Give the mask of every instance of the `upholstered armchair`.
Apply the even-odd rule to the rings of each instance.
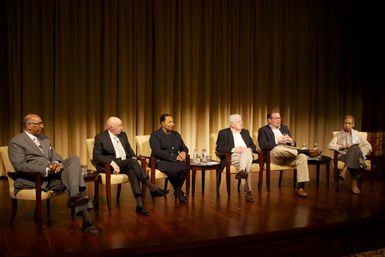
[[[167,190],[168,180],[167,175],[159,170],[155,168],[155,159],[151,157],[151,148],[149,143],[150,135],[139,135],[135,137],[135,138],[137,149],[137,155],[140,161],[141,161],[141,165],[143,169],[144,170],[150,174],[150,179],[152,184],[156,184],[156,179],[165,179],[164,184],[164,190]]]
[[[17,209],[17,204],[19,200],[35,201],[35,209],[34,216],[35,220],[40,228],[43,229],[43,214],[42,201],[46,199],[47,205],[47,217],[51,216],[50,215],[50,199],[63,194],[63,191],[43,191],[41,187],[43,178],[40,172],[31,172],[15,171],[13,166],[9,159],[8,154],[8,146],[2,146],[0,149],[1,160],[5,170],[7,171],[8,179],[9,193],[11,200],[11,211],[9,219],[9,223],[13,223],[16,215]],[[18,178],[25,178],[35,180],[36,188],[24,189],[20,190],[17,194],[15,194],[14,181]]]
[[[216,151],[216,143],[218,135],[218,133],[214,133],[210,134],[210,154],[212,159],[218,161],[222,158],[226,158],[226,162],[224,170],[222,172],[226,174],[226,186],[228,195],[230,195],[230,178],[231,174],[235,174],[238,172],[235,166],[231,165],[231,153],[220,153]],[[253,162],[250,169],[250,172],[260,172],[260,166],[259,164],[260,163]],[[237,189],[239,193],[240,189],[241,180],[238,180]],[[259,157],[255,155],[255,161],[258,157],[258,162],[259,162]],[[218,186],[220,185],[220,181],[221,179],[219,176],[219,181]]]
[[[117,185],[117,194],[116,198],[117,202],[119,202],[121,190],[121,184],[130,182],[127,175],[123,174],[112,174],[112,168],[109,163],[105,163],[105,172],[99,174],[96,180],[95,186],[95,190],[94,203],[95,209],[98,209],[99,205],[99,184],[105,185],[107,204],[109,211],[111,208],[111,185]],[[86,139],[87,157],[88,157],[87,164],[87,168],[92,171],[96,171],[96,163],[94,163],[93,158],[94,138],[90,138]]]
[[[270,175],[271,171],[279,171],[280,173],[278,184],[279,188],[281,185],[283,175],[283,171],[289,170],[293,170],[293,181],[294,187],[296,186],[297,178],[296,170],[289,166],[283,165],[279,165],[271,163],[270,156],[270,151],[264,151],[260,150],[261,154],[260,155],[260,159],[261,167],[263,164],[263,170],[265,171],[266,175],[266,184],[267,192],[270,192]],[[260,149],[258,139],[258,132],[254,132],[254,141],[257,146],[257,149]],[[258,187],[260,190],[262,186],[263,176],[263,172],[261,172],[259,178]]]
[[[340,181],[339,174],[340,170],[344,169],[345,163],[343,162],[338,160],[339,154],[339,152],[333,150],[333,162],[334,176],[334,180],[335,190],[339,191],[339,179]],[[366,157],[366,158],[365,162],[366,166],[363,170],[369,172],[369,174],[373,174],[375,166],[373,162],[374,160],[374,152],[372,151]],[[361,132],[363,131],[359,132],[359,133],[362,138],[367,139],[368,133],[366,132]],[[372,186],[372,176],[369,176],[370,182],[370,186]],[[338,131],[334,131],[332,135],[335,136]],[[359,182],[361,188],[362,181],[361,179]]]

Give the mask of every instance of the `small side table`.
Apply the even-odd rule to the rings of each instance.
[[[316,165],[316,186],[319,187],[319,179],[320,169],[320,165],[325,165],[326,169],[326,180],[327,186],[329,189],[329,184],[330,166],[331,158],[327,156],[321,155],[321,156],[310,158],[309,156],[308,161],[308,165]]]
[[[205,180],[205,171],[208,170],[216,170],[216,190],[218,195],[219,193],[220,177],[221,175],[220,164],[221,163],[213,161],[209,161],[211,162],[203,163],[190,163],[189,165],[192,172],[192,197],[194,197],[195,193],[195,189],[196,171],[201,169],[202,173],[202,193],[204,192]]]

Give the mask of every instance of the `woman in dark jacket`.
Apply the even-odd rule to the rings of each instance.
[[[184,143],[179,133],[174,130],[175,124],[172,115],[168,114],[162,114],[160,118],[161,127],[152,133],[150,139],[150,146],[152,150],[152,155],[156,160],[156,168],[158,169],[167,175],[170,182],[174,188],[174,195],[184,204],[187,200],[186,196],[182,189],[186,176],[185,172],[188,168],[185,161],[188,153],[188,149]]]

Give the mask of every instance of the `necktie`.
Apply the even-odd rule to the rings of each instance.
[[[126,155],[122,145],[121,145],[120,141],[118,137],[115,137],[116,145],[116,149],[121,159],[121,160],[125,160],[126,159]]]
[[[44,153],[44,152],[36,136],[35,138],[33,138],[34,143],[39,147],[40,151]]]

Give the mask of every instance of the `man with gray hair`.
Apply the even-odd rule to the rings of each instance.
[[[56,191],[64,191],[69,194],[68,207],[74,208],[76,215],[83,217],[82,231],[96,236],[100,231],[90,219],[88,210],[92,208],[92,204],[89,201],[86,185],[84,181],[79,157],[75,156],[71,156],[65,159],[55,151],[49,138],[42,134],[44,126],[43,122],[40,116],[36,114],[27,114],[23,120],[24,131],[10,140],[8,148],[9,158],[16,171],[33,172],[40,172],[43,178],[42,189],[45,191],[51,190]],[[35,182],[28,179],[20,178],[15,179],[15,191],[16,195],[23,188],[35,188]]]
[[[122,121],[117,117],[110,117],[107,121],[107,129],[95,136],[93,155],[93,160],[98,163],[97,168],[99,172],[104,172],[104,164],[109,163],[113,169],[113,173],[116,174],[122,173],[127,174],[136,203],[136,212],[145,216],[149,216],[151,214],[144,208],[143,203],[140,183],[150,189],[150,193],[152,197],[161,197],[166,195],[170,191],[161,189],[151,183],[149,179],[149,175],[142,169],[137,160],[136,154],[134,152],[129,143],[127,135],[123,130]]]
[[[251,165],[253,161],[253,152],[256,152],[256,146],[253,142],[248,130],[244,129],[242,120],[241,115],[237,114],[232,114],[229,118],[230,127],[226,128],[219,131],[218,136],[216,143],[216,151],[222,153],[231,153],[231,164],[235,166],[238,171],[236,178],[241,180],[244,187],[245,196],[246,202],[254,202],[254,200],[251,191],[251,182],[249,177],[249,173]],[[223,169],[225,165],[226,159],[222,157],[221,162],[221,168]]]

